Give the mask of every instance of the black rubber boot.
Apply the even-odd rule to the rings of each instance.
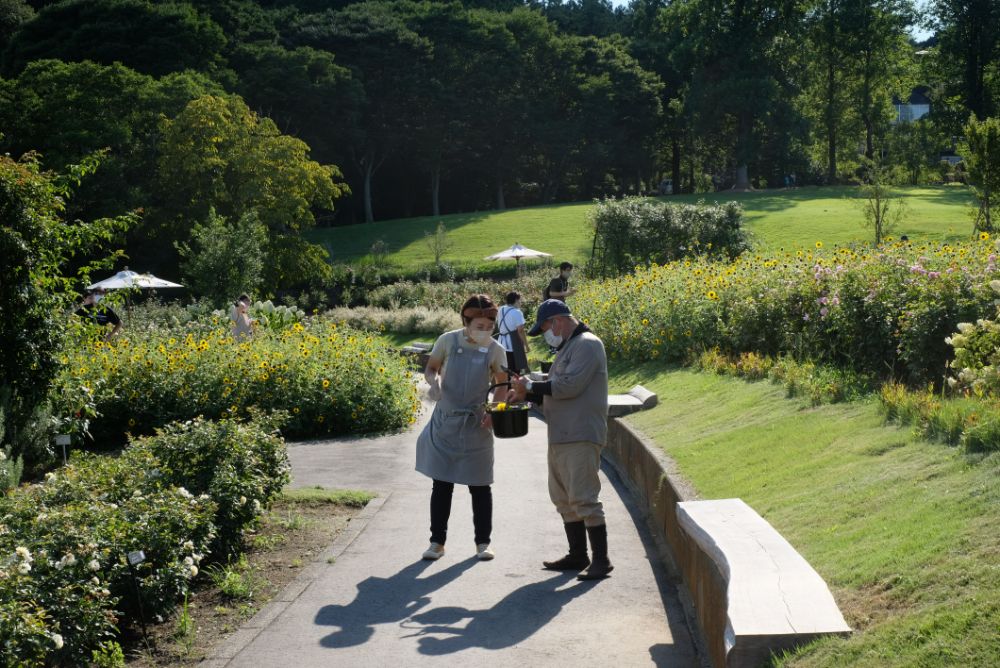
[[[613,569],[613,567],[608,558],[607,532],[606,525],[585,527],[589,539],[593,559],[589,567],[576,577],[580,580],[597,580],[607,578]]]
[[[563,523],[569,546],[569,553],[557,561],[546,561],[542,563],[546,569],[559,571],[574,570],[582,570],[591,564],[587,554],[587,530],[583,521]]]

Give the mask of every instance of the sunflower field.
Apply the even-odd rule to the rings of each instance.
[[[751,352],[772,356],[788,356],[849,369],[880,378],[900,380],[914,387],[943,382],[953,350],[946,340],[960,324],[994,314],[996,294],[988,284],[998,277],[997,261],[1000,247],[983,232],[978,239],[956,244],[890,242],[877,247],[866,246],[825,248],[821,241],[807,249],[781,250],[772,255],[746,253],[729,262],[695,257],[637,268],[628,276],[582,285],[571,304],[576,314],[602,337],[611,357],[631,361],[655,359],[684,362],[703,351],[715,348],[729,355]]]
[[[282,431],[285,436],[298,437],[380,432],[400,428],[412,422],[419,407],[417,392],[404,360],[387,349],[376,336],[319,318],[308,318],[278,332],[260,328],[251,339],[235,341],[225,319],[216,317],[207,325],[201,322],[186,328],[157,328],[133,332],[108,341],[82,338],[73,342],[61,360],[63,365],[54,394],[57,410],[87,428],[98,444],[122,442],[125,433],[143,434],[176,420],[234,418],[244,418],[250,410],[286,410],[290,417]]]

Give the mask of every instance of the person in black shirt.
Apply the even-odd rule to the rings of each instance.
[[[575,290],[569,286],[569,280],[572,274],[573,266],[570,262],[562,262],[560,265],[560,275],[553,278],[543,292],[543,301],[550,299],[556,299],[565,302],[567,297],[573,294]]]
[[[110,307],[97,305],[104,298],[105,290],[97,289],[87,293],[80,308],[74,313],[104,330],[110,324],[113,328],[105,334],[105,340],[108,340],[119,333],[122,328],[122,323],[118,315]]]

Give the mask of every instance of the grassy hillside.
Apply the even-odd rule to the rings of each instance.
[[[827,580],[856,635],[818,643],[780,663],[795,666],[1000,666],[1000,534],[1000,455],[973,462],[947,447],[914,439],[908,430],[884,426],[873,403],[857,403],[805,408],[798,401],[786,399],[782,388],[766,383],[750,383],[708,374],[649,367],[627,369],[619,365],[613,374],[619,390],[639,382],[659,393],[659,406],[628,419],[662,446],[704,498],[742,498],[776,527]]]
[[[335,261],[350,261],[366,254],[374,241],[381,238],[389,245],[391,263],[406,268],[417,268],[432,261],[433,257],[424,240],[425,233],[433,231],[440,219],[447,227],[453,245],[443,259],[457,265],[482,265],[484,257],[519,242],[526,246],[552,254],[554,260],[584,261],[589,257],[592,238],[586,215],[592,203],[574,203],[512,210],[405,219],[309,231],[310,240],[325,244]],[[716,201],[738,200],[744,205],[749,227],[762,247],[807,246],[819,240],[829,245],[869,238],[859,207],[850,199],[858,190],[845,187],[809,187],[792,190],[772,190],[749,193],[716,193],[708,195],[687,195],[662,199],[673,202]],[[907,220],[897,232],[912,238],[959,239],[968,235],[971,227],[968,211],[971,195],[967,188],[949,187],[902,188],[908,208]]]

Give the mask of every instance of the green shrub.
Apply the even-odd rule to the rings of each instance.
[[[162,618],[189,594],[190,584],[211,548],[215,559],[237,553],[244,530],[254,524],[288,480],[289,467],[283,441],[274,432],[280,417],[253,416],[248,422],[228,420],[213,424],[200,419],[167,427],[155,436],[136,440],[117,457],[81,454],[68,466],[47,475],[42,483],[23,486],[0,498],[0,643],[9,666],[85,665],[90,661],[115,661],[114,641],[120,622],[135,624],[141,610],[147,619]],[[146,559],[136,566],[137,593],[125,556],[135,550],[143,550]]]
[[[125,559],[128,552],[142,549],[147,559],[137,567],[139,601],[146,616],[165,614],[186,591],[212,536],[215,505],[208,497],[195,497],[181,488],[165,488],[149,470],[137,469],[132,461],[90,456],[47,476],[44,482],[19,488],[0,500],[0,564],[0,603],[5,613],[0,619],[0,634],[6,652],[20,665],[58,664],[83,666],[91,657],[92,650],[116,634],[118,619],[136,621],[138,602]]]
[[[224,217],[216,214],[214,208],[209,211],[207,221],[203,223],[195,223],[191,230],[189,243],[174,243],[181,258],[180,268],[185,283],[195,294],[208,300],[218,306],[231,302],[242,293],[254,293],[262,286],[265,261],[265,249],[268,243],[268,232],[256,213],[252,211],[243,215],[231,223]]]
[[[749,253],[729,262],[696,257],[637,269],[630,276],[584,284],[574,298],[574,311],[603,338],[610,357],[638,361],[658,359],[680,362],[716,345],[726,357],[748,352],[774,357],[787,355],[797,360],[812,360],[821,366],[848,369],[860,376],[903,380],[912,387],[941,382],[952,351],[944,339],[961,321],[971,321],[993,311],[994,292],[986,285],[996,271],[996,245],[987,239],[960,244],[900,244],[822,251],[819,241],[815,250],[781,251],[769,257]]]
[[[82,166],[71,166],[67,175],[43,172],[38,155],[29,154],[19,161],[0,155],[0,312],[0,339],[4,347],[0,362],[0,447],[13,446],[13,458],[21,456],[28,471],[36,472],[49,463],[47,453],[38,451],[38,440],[24,435],[24,430],[37,430],[37,423],[29,425],[38,415],[38,407],[45,403],[49,387],[58,372],[60,351],[65,330],[71,322],[64,314],[75,298],[74,283],[63,277],[77,269],[83,276],[106,262],[81,262],[83,253],[89,258],[99,257],[101,246],[123,231],[133,222],[133,218],[111,218],[90,223],[79,221],[69,224],[65,221],[65,203],[72,195],[70,186],[96,169],[99,159],[89,157]]]
[[[976,453],[1000,451],[1000,412],[996,412],[976,421],[964,429],[959,442],[967,452]]]
[[[698,354],[692,361],[696,368],[713,371],[720,375],[728,375],[755,381],[770,378],[772,382],[784,385],[789,397],[807,396],[812,404],[835,403],[859,397],[871,391],[872,380],[850,371],[827,366],[818,366],[811,362],[799,362],[788,356],[776,359],[750,352],[731,357],[715,348]]]
[[[218,321],[210,332],[154,330],[121,336],[110,342],[80,340],[68,355],[56,390],[74,396],[74,387],[92,395],[93,409],[100,416],[91,421],[90,430],[98,443],[121,443],[125,432],[148,433],[170,422],[188,420],[200,415],[210,419],[245,415],[253,407],[264,411],[285,410],[290,414],[284,433],[297,436],[380,432],[399,428],[412,422],[420,401],[404,359],[387,349],[377,336],[313,317],[279,332],[260,329],[251,340],[234,341],[226,321]],[[64,405],[63,411],[79,409]]]
[[[620,200],[610,199],[597,202],[589,215],[594,228],[594,256],[590,268],[593,273],[603,276],[620,274],[638,265],[670,262],[684,257],[703,254],[719,257],[735,257],[749,248],[749,240],[743,228],[743,208],[735,202],[707,205],[702,200],[695,205],[674,205],[638,197],[627,197]]]
[[[290,467],[284,442],[276,431],[284,416],[255,416],[247,422],[229,419],[212,422],[199,418],[181,423],[171,424],[157,431],[156,435],[134,440],[123,456],[130,461],[155,463],[155,469],[163,484],[183,487],[196,495],[208,495],[216,505],[214,520],[216,531],[212,551],[216,558],[222,558],[240,551],[244,529],[256,525],[263,511],[268,508],[290,479]]]

